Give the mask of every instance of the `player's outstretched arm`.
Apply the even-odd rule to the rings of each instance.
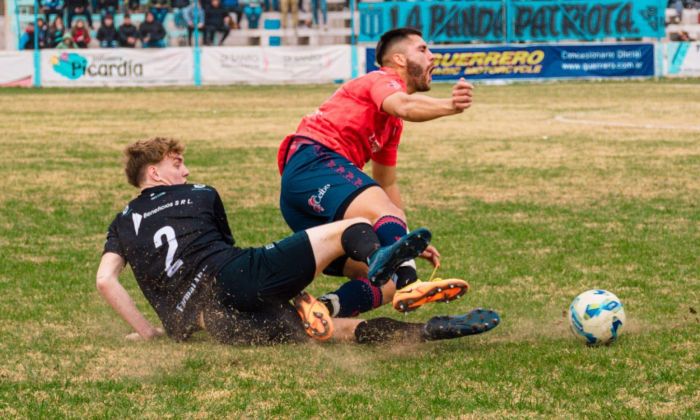
[[[408,121],[417,122],[427,121],[441,117],[460,113],[471,106],[472,102],[472,92],[473,86],[464,79],[460,79],[453,87],[451,98],[445,99],[433,98],[425,95],[417,94],[409,94],[402,92],[397,92],[385,98],[382,104],[382,109],[389,114]]]
[[[115,253],[107,252],[102,257],[96,276],[96,286],[99,292],[103,297],[122,318],[138,333],[140,337],[147,340],[154,338],[163,334],[162,330],[153,327],[138,309],[129,294],[119,282],[119,275],[123,269],[126,263],[123,257]]]

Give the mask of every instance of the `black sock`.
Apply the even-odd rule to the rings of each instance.
[[[413,266],[403,265],[397,269],[396,274],[397,278],[396,285],[397,290],[402,288],[409,284],[415,282],[418,278],[416,270]]]
[[[375,318],[359,323],[355,330],[355,338],[357,343],[364,344],[374,344],[392,341],[416,343],[425,341],[424,332],[424,323],[410,323],[399,321],[389,318]]]
[[[356,261],[367,262],[370,255],[376,251],[380,246],[379,240],[371,225],[364,223],[357,223],[346,228],[341,237],[341,244],[347,256]]]

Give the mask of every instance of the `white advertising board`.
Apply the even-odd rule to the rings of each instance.
[[[665,69],[664,75],[679,76],[686,76],[695,77],[700,76],[700,42],[670,42],[666,44]]]
[[[210,84],[243,83],[258,84],[303,83],[325,83],[351,79],[350,46],[339,46],[307,47],[235,47],[203,48],[201,58],[202,84]]]
[[[92,49],[46,50],[41,51],[41,81],[43,86],[143,86],[166,85],[191,85],[193,81],[193,67],[192,50],[183,48],[153,49],[119,49]]]
[[[0,52],[0,86],[31,86],[34,72],[33,65],[33,52],[29,51],[12,51],[10,52]]]

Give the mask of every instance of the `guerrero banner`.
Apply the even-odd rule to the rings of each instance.
[[[607,44],[589,45],[579,44],[577,45],[538,45],[519,47],[471,47],[437,48],[431,49],[435,57],[435,68],[432,79],[439,81],[456,80],[462,77],[474,80],[602,77],[634,77],[654,75],[654,44]],[[367,72],[377,69],[375,65],[375,49],[367,48]]]
[[[42,86],[111,86],[180,85],[193,83],[193,66],[192,51],[188,49],[169,48],[171,49],[147,49],[143,50],[125,49],[75,50],[42,50],[41,55],[42,70],[41,74]]]
[[[671,42],[667,44],[665,65],[666,63],[666,70],[665,74],[669,75],[686,76],[700,76],[700,43],[678,42]]]
[[[33,65],[33,52],[25,51],[17,52],[0,52],[0,86],[31,86],[34,72]]]
[[[231,47],[203,48],[201,57],[202,69],[202,83],[207,84],[236,83],[266,84],[271,83],[321,83],[350,79],[351,72],[350,46],[328,46],[315,48],[301,47],[275,47],[271,48],[251,47]]]
[[[450,43],[471,42],[501,42],[575,40],[600,40],[611,37],[618,38],[665,37],[664,17],[666,2],[662,0],[538,0],[473,0],[469,1],[438,1],[360,3],[360,28],[359,41],[364,42],[376,42],[383,33],[394,28],[408,26],[421,30],[428,42]],[[506,4],[506,14],[502,5]]]

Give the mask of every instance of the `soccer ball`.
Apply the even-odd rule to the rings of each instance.
[[[570,305],[568,313],[568,318],[571,329],[575,336],[589,345],[609,344],[615,341],[621,332],[626,319],[622,303],[614,293],[603,290],[589,290],[577,296]]]

